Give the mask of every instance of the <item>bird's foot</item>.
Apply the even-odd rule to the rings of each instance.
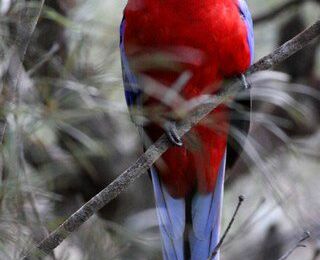
[[[176,122],[172,121],[166,121],[164,125],[164,130],[170,142],[174,145],[179,147],[183,146],[183,142],[181,137],[179,136],[176,124]]]
[[[250,89],[251,87],[251,86],[248,82],[246,77],[245,74],[241,74],[239,78],[240,78],[241,84],[242,85],[244,89]]]

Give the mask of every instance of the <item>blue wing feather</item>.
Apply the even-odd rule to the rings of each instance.
[[[247,27],[247,34],[248,32],[247,38],[250,49],[251,59],[251,64],[253,63],[254,57],[254,33],[252,17],[246,0],[239,0],[239,10],[242,16],[243,17]]]
[[[126,56],[124,44],[124,35],[126,24],[125,19],[123,19],[120,28],[120,51],[121,57],[122,71],[125,94],[126,101],[129,108],[136,105],[136,106],[140,105],[139,103],[141,95],[141,90],[138,85],[138,83],[136,77],[132,71],[131,71],[128,60]]]
[[[150,169],[153,185],[158,218],[162,241],[163,255],[166,260],[182,260],[184,257],[184,246],[183,244],[185,224],[185,199],[176,199],[171,196],[161,182],[155,169]],[[130,68],[128,60],[126,56],[124,45],[124,33],[126,24],[124,19],[121,24],[120,31],[120,46],[122,69],[126,101],[129,108],[133,106],[141,106],[141,90],[138,85],[136,77]],[[144,133],[141,126],[139,124],[138,126],[143,139],[144,139]],[[147,139],[142,141],[147,142]]]

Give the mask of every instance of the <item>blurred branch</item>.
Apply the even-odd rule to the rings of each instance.
[[[261,23],[266,22],[276,17],[282,13],[286,11],[290,8],[300,4],[302,4],[311,0],[290,0],[286,2],[285,2],[269,11],[257,16],[258,17],[254,17],[254,24],[257,25]]]
[[[125,171],[108,186],[82,206],[79,210],[72,215],[36,247],[31,249],[23,259],[27,259],[30,256],[46,255],[58,246],[64,239],[78,228],[90,218],[95,213],[128,188],[131,183],[132,183],[149,169],[153,164],[171,145],[166,136],[163,135],[152,145],[148,149],[134,164]],[[320,35],[320,19],[310,27],[277,49],[272,53],[264,57],[250,67],[246,74],[248,75],[261,70],[269,69],[285,60],[287,58],[308,45],[314,39]],[[223,90],[214,97],[201,97],[198,107],[189,113],[189,116],[178,125],[178,132],[181,137],[185,134],[195,125],[207,116],[213,110],[221,104],[227,102],[242,89],[238,84],[231,84],[222,88]]]
[[[58,43],[54,43],[53,45],[48,52],[44,54],[41,60],[30,69],[29,68],[28,72],[27,72],[29,76],[31,76],[47,62],[59,51],[60,47]]]
[[[39,21],[44,8],[45,0],[41,0],[39,4],[39,8],[34,15],[32,12],[31,14],[32,10],[27,10],[26,12],[22,13],[20,18],[33,17],[33,18],[30,23],[26,23],[23,19],[20,24],[21,26],[18,31],[18,36],[16,44],[17,44],[20,56],[21,62],[23,62],[28,48],[31,40],[36,28]]]
[[[297,244],[293,247],[285,254],[280,258],[277,260],[286,260],[297,248],[306,247],[304,244],[300,244],[310,238],[310,234],[309,232],[305,232],[304,236],[299,240]]]
[[[273,67],[279,64],[297,52],[305,47],[309,44],[320,35],[320,20],[318,20],[307,29],[302,32],[290,40],[285,43],[270,54],[262,58],[249,68],[246,74],[249,75],[254,73],[258,71],[271,69]]]
[[[0,144],[4,143],[3,142],[4,137],[7,125],[6,120],[4,119],[0,119]]]
[[[320,253],[320,249],[317,247],[314,251],[314,253],[312,259],[313,260],[315,260],[319,257]]]

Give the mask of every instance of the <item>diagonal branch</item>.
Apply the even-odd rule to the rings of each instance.
[[[36,247],[31,249],[24,258],[25,259],[31,256],[39,256],[46,255],[54,249],[69,235],[83,224],[95,213],[128,188],[128,186],[148,170],[153,164],[171,145],[164,134],[152,145],[148,149],[137,161],[117,178],[112,183],[91,199],[72,215]],[[258,62],[251,66],[246,74],[248,75],[261,70],[267,70],[280,63],[293,54],[305,47],[314,39],[320,35],[320,19],[310,27],[277,49],[272,53],[262,58]],[[198,105],[178,127],[178,132],[181,137],[187,133],[190,129],[204,118],[213,110],[221,104],[227,102],[242,89],[237,84],[233,83],[223,88],[222,92],[213,97],[202,97]]]

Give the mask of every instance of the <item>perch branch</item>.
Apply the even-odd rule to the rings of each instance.
[[[160,156],[170,147],[170,143],[164,134],[152,145],[148,149],[136,162],[118,177],[109,185],[86,203],[65,221],[36,247],[31,249],[23,259],[26,259],[32,256],[39,256],[46,255],[58,246],[69,235],[77,229],[91,217],[95,213],[107,204],[125,190],[138,178],[147,171]],[[311,41],[320,35],[320,19],[310,27],[277,49],[272,53],[262,58],[258,62],[251,66],[246,74],[249,75],[255,72],[269,69],[280,63],[287,58],[308,45]],[[219,105],[227,101],[238,92],[240,88],[238,84],[231,84],[223,88],[223,91],[215,96],[207,99],[193,111],[191,112],[185,120],[178,125],[178,133],[182,136],[185,134],[195,125]]]

